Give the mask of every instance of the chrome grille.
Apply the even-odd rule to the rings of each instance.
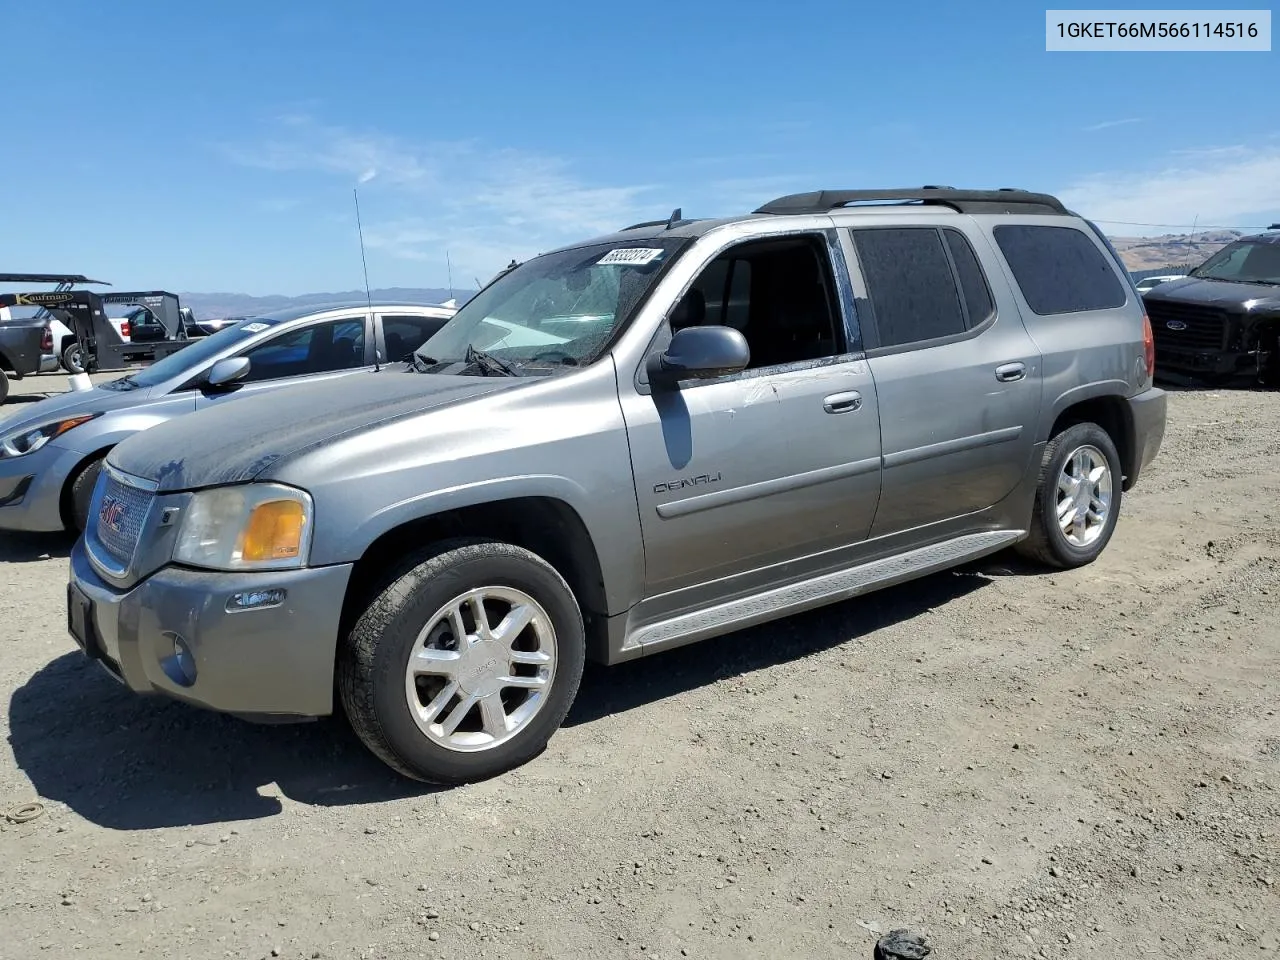
[[[104,471],[102,476],[103,488],[95,524],[95,537],[111,557],[126,566],[132,559],[154,494],[120,481],[108,471]]]
[[[1154,339],[1159,346],[1173,348],[1221,350],[1225,348],[1226,334],[1229,322],[1229,314],[1224,310],[1192,304],[1153,300],[1145,301]]]

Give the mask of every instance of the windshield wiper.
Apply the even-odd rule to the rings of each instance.
[[[1252,279],[1220,277],[1209,275],[1199,275],[1198,278],[1215,280],[1222,282],[1228,282],[1244,284],[1274,284],[1278,281],[1272,281],[1261,279]]]
[[[422,373],[428,372],[428,368],[436,365],[440,362],[434,358],[413,353],[406,359],[410,366],[415,372]]]
[[[491,355],[476,349],[469,343],[463,360],[468,364],[473,364],[477,366],[487,374],[492,374],[518,377],[522,375],[509,364]]]

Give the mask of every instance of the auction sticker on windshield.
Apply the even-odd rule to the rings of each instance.
[[[268,329],[269,324],[255,322],[244,325],[241,329],[250,333],[256,333]]]
[[[617,248],[604,255],[597,263],[604,264],[645,265],[658,259],[665,251],[661,248]]]

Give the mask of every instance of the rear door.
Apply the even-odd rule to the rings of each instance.
[[[844,232],[851,260],[870,367],[878,391],[884,472],[882,489],[871,535],[877,538],[984,511],[1015,490],[1029,466],[1034,449],[1041,389],[1040,355],[1005,284],[990,282],[982,260],[993,261],[989,245],[972,218],[958,217],[944,225],[855,226]]]
[[[250,359],[250,373],[232,390],[197,393],[197,410],[233,399],[292,384],[335,380],[373,370],[372,322],[369,314],[353,313],[292,326],[240,354]]]
[[[447,323],[452,315],[437,315],[432,312],[412,312],[402,311],[380,313],[377,318],[381,353],[380,360],[386,363],[396,363],[407,360],[417,349]]]

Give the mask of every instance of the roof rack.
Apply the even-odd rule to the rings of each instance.
[[[777,198],[756,209],[754,213],[779,215],[829,212],[850,203],[880,201],[910,201],[930,205],[944,205],[965,213],[1029,213],[1071,215],[1056,197],[1048,194],[1031,192],[1014,188],[1001,188],[994,190],[961,190],[930,185],[919,188],[904,188],[845,190],[825,190],[794,194]]]
[[[110,286],[109,283],[94,280],[82,275],[62,274],[14,273],[12,274],[0,274],[0,283],[29,284],[89,284]]]

